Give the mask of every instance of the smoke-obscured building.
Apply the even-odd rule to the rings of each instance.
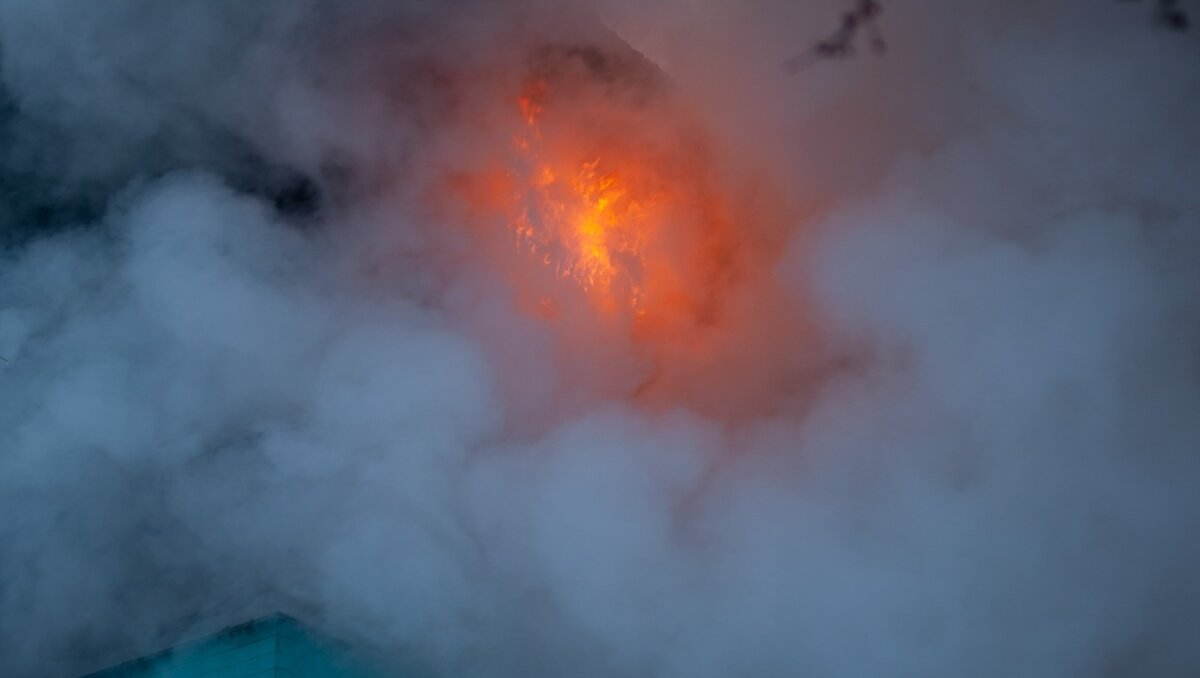
[[[287,615],[277,614],[230,627],[213,635],[87,675],[83,678],[378,678],[383,674],[353,656],[345,645],[313,631]]]

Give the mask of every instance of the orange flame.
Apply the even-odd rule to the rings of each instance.
[[[558,158],[543,137],[540,127],[544,84],[536,83],[519,98],[519,106],[527,128],[513,139],[524,177],[516,204],[521,206],[510,222],[518,249],[553,268],[556,277],[575,281],[585,292],[606,305],[616,303],[639,314],[644,312],[641,273],[647,245],[655,229],[649,212],[662,198],[660,190],[630,181],[621,171],[610,166],[603,156],[575,163]]]

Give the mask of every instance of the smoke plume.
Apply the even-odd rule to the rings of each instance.
[[[838,3],[707,0],[567,2],[0,0],[0,586],[0,675],[76,676],[272,610],[285,610],[389,663],[436,676],[1195,676],[1200,670],[1200,133],[1200,44],[1119,3],[884,2],[888,53],[817,64],[789,77],[778,65],[837,27]]]

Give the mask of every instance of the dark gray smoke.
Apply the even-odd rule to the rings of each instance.
[[[837,25],[837,4],[709,0],[518,2],[0,0],[0,396],[0,675],[75,676],[274,609],[286,610],[391,661],[445,675],[1142,677],[1200,675],[1200,131],[1200,41],[1156,26],[1135,5],[924,0],[886,5],[887,55],[821,64],[789,79],[777,66]],[[683,158],[698,202],[721,198],[720,252],[679,276],[696,284],[683,310],[656,326],[596,321],[569,291],[547,293],[555,312],[530,310],[526,291],[541,284],[462,197],[506,154],[521,123],[514,96],[534,73],[555,83],[557,132],[598,138],[623,128],[654,158]],[[693,246],[685,228],[671,247]]]

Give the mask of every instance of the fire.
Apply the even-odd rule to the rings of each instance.
[[[532,53],[524,71],[500,78],[471,122],[480,139],[463,157],[451,157],[464,166],[447,177],[447,206],[463,219],[470,237],[456,253],[481,268],[478,284],[496,285],[501,310],[510,302],[535,326],[561,342],[547,359],[570,362],[566,375],[593,375],[615,393],[631,393],[645,402],[679,403],[726,412],[750,410],[755,396],[795,376],[762,355],[794,345],[799,332],[777,312],[790,301],[773,282],[773,262],[793,218],[771,174],[736,149],[729,148],[644,57],[616,44],[607,47],[551,46]]]
[[[489,119],[488,133],[505,142],[489,148],[472,170],[452,177],[451,184],[486,247],[479,250],[512,282],[520,307],[572,331],[591,326],[652,343],[690,342],[717,322],[744,262],[741,232],[733,227],[730,206],[739,194],[710,139],[660,83],[628,75],[630,67],[569,52],[551,52],[549,64],[536,65],[507,102],[507,114]]]
[[[664,188],[638,171],[621,166],[620,158],[600,154],[577,162],[547,141],[540,127],[545,86],[536,82],[519,98],[519,108],[526,127],[512,141],[518,158],[516,212],[509,223],[518,249],[552,269],[556,278],[572,280],[594,300],[606,306],[620,306],[640,315],[646,312],[644,294],[647,248],[656,231],[654,208],[664,201]]]

